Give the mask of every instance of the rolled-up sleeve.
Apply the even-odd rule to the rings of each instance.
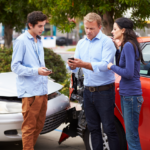
[[[106,39],[108,40],[104,41],[103,46],[102,56],[102,60],[99,62],[91,62],[92,68],[93,68],[93,72],[96,72],[94,73],[104,71],[108,71],[107,67],[108,63],[112,62],[113,64],[114,57],[116,52],[116,48],[115,48],[114,44],[111,39]]]
[[[13,48],[13,52],[11,66],[11,70],[15,73],[20,76],[34,76],[38,75],[38,68],[30,68],[22,65],[22,63],[25,53],[26,50],[24,44],[23,40],[16,40],[14,43]]]

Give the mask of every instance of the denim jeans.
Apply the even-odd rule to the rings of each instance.
[[[101,131],[100,123],[102,123],[104,132],[108,137],[109,144],[110,150],[120,150],[119,141],[115,127],[114,120],[114,110],[115,94],[114,87],[113,87],[106,91],[99,91],[91,92],[87,89],[84,89],[84,107],[89,132],[90,130],[92,143],[93,150],[103,150],[103,143]]]
[[[139,120],[139,116],[141,108],[143,101],[143,100],[142,96],[121,96],[121,106],[124,120],[125,124],[126,132],[126,137],[128,144],[129,150],[141,150],[141,148],[139,136],[138,130]]]

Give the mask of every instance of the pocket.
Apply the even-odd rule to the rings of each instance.
[[[140,97],[137,97],[137,103],[138,113],[140,113],[142,104],[143,102],[144,101],[142,96],[138,96]]]
[[[124,107],[128,107],[126,108],[131,109],[133,108],[133,96],[123,96],[123,103]]]
[[[28,112],[33,103],[34,103],[35,97],[24,97],[26,98],[22,98],[22,113]]]
[[[27,98],[25,97],[26,98],[22,98],[22,112],[23,114],[28,112],[30,108],[29,102]]]
[[[35,100],[35,97],[29,97],[28,100],[30,108],[31,107]]]
[[[133,97],[131,96],[123,96],[123,99],[126,101],[133,101]]]

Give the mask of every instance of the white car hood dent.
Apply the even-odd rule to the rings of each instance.
[[[11,72],[6,72],[8,73],[0,73],[0,96],[13,97],[17,97],[16,79],[17,75],[15,73]],[[50,80],[48,80],[48,94],[50,94],[59,90],[62,89],[63,86],[60,84],[54,82]]]

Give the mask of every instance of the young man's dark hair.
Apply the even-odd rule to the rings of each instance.
[[[27,17],[27,25],[29,30],[30,28],[28,24],[29,23],[30,23],[34,26],[33,27],[37,24],[38,24],[38,21],[42,21],[47,20],[47,16],[40,11],[34,11],[30,13],[29,13]]]

